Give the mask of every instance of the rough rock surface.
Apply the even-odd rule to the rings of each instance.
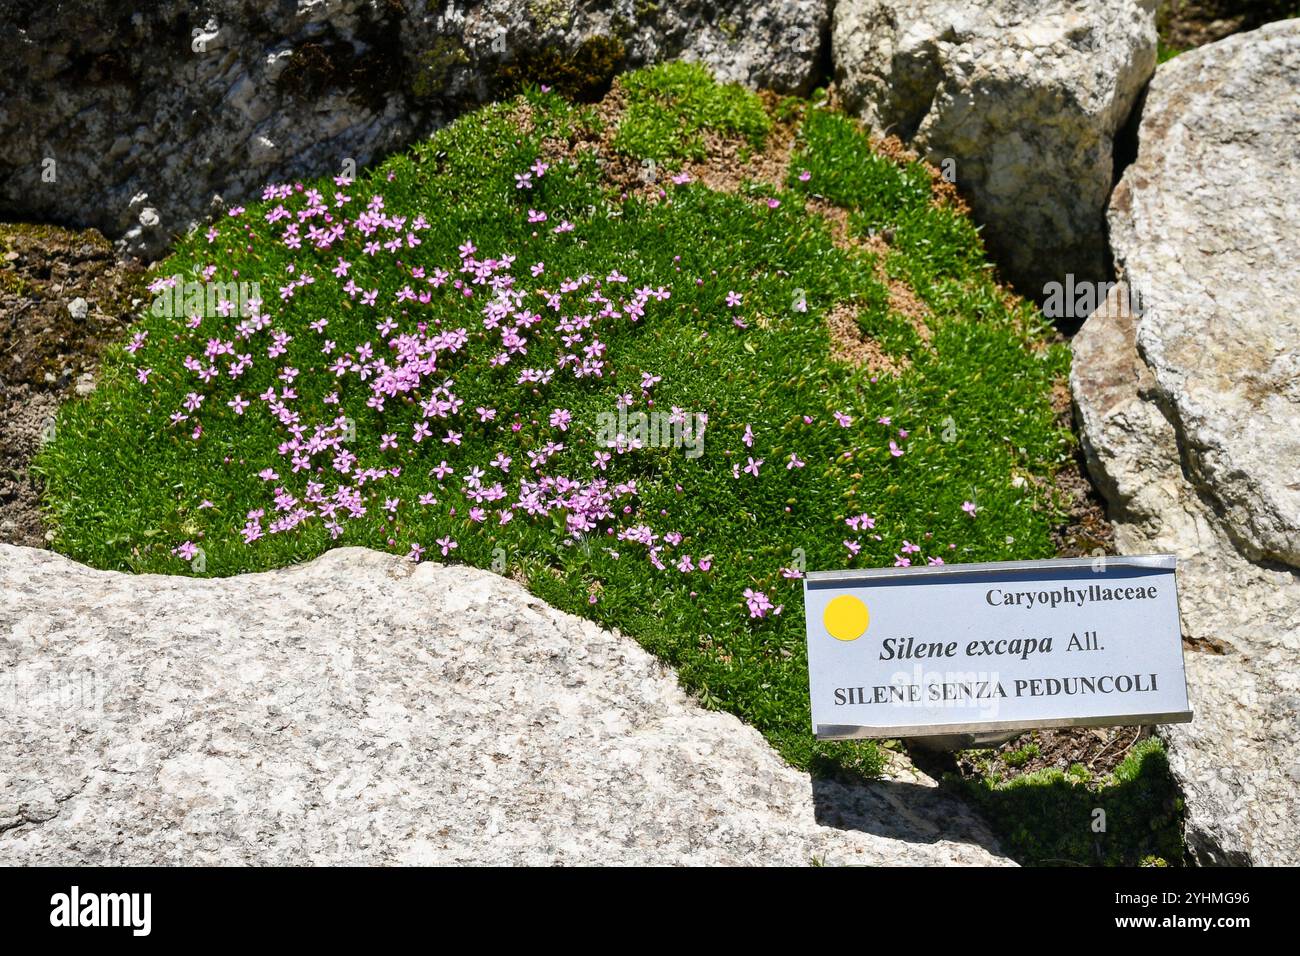
[[[0,18],[0,216],[94,226],[144,258],[158,254],[174,234],[227,205],[248,199],[267,180],[344,172],[347,159],[361,166],[402,146],[522,79],[563,84],[598,83],[616,69],[679,56],[706,62],[723,78],[788,91],[807,91],[822,65],[829,0],[682,0],[652,5],[635,0],[428,0],[209,0],[200,4],[161,0],[136,10],[115,0],[54,4],[39,0],[8,0]]]
[[[1168,728],[1171,764],[1188,798],[1188,847],[1201,862],[1300,863],[1300,535],[1300,327],[1287,294],[1300,283],[1294,239],[1300,204],[1300,20],[1273,25],[1181,55],[1158,69],[1144,108],[1138,156],[1115,191],[1109,214],[1117,269],[1128,284],[1084,324],[1074,343],[1072,387],[1090,467],[1111,505],[1119,551],[1178,553],[1180,595],[1194,723]]]
[[[672,673],[630,639],[546,607],[514,583],[485,571],[407,561],[364,549],[338,549],[304,566],[225,579],[138,576],[92,570],[50,552],[0,545],[0,707],[0,862],[11,864],[463,863],[468,864],[989,864],[1006,862],[981,822],[916,770],[901,765],[889,780],[856,786],[813,780],[784,763],[755,730],[731,716],[701,709],[679,688]]]
[[[938,166],[955,160],[956,183],[985,229],[985,238],[1009,278],[1027,292],[1039,292],[1048,281],[1064,281],[1067,273],[1093,282],[1107,276],[1104,212],[1114,175],[1114,141],[1156,65],[1155,0],[843,0],[839,0],[833,12],[832,49],[840,95],[877,133],[897,133]]]

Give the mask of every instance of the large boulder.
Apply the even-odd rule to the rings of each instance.
[[[832,48],[839,94],[878,134],[896,133],[941,168],[954,169],[957,184],[984,228],[985,239],[1008,277],[1029,294],[1069,275],[1092,282],[1107,277],[1104,211],[1114,177],[1114,142],[1156,65],[1155,0],[839,0],[833,12]]]
[[[784,762],[756,731],[728,714],[704,710],[682,691],[671,672],[630,639],[550,608],[504,577],[475,569],[422,564],[359,548],[335,550],[303,566],[221,580],[94,571],[48,551],[0,546],[0,859],[9,864],[813,864],[1005,864],[984,824],[922,774],[901,764],[888,780],[859,785],[811,779]]]
[[[204,4],[159,0],[136,10],[113,0],[58,4],[37,0],[11,0],[0,15],[0,216],[96,227],[132,253],[149,258],[162,250],[173,236],[226,204],[246,201],[267,180],[342,172],[406,145],[471,106],[531,80],[593,95],[617,68],[681,56],[707,62],[723,78],[793,92],[808,90],[822,64],[829,0],[689,0],[651,5],[634,0],[488,0],[484,2],[404,0],[207,0]]]
[[[1089,464],[1111,506],[1121,552],[1171,551],[1180,556],[1180,594],[1194,722],[1168,729],[1171,765],[1187,796],[1189,848],[1201,862],[1300,863],[1300,466],[1300,323],[1288,293],[1300,284],[1295,237],[1300,215],[1300,22],[1290,20],[1183,54],[1158,69],[1141,115],[1138,155],[1115,191],[1108,211],[1117,271],[1124,281],[1075,337],[1072,387]]]

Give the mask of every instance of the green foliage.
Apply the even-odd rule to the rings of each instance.
[[[1032,758],[1039,755],[1041,751],[1037,744],[1031,743],[1020,749],[1007,754],[1004,758],[1007,764],[1013,767],[1020,767],[1024,765]]]
[[[703,159],[705,155],[703,134],[707,129],[725,135],[743,137],[755,150],[763,147],[771,122],[758,97],[738,84],[717,84],[703,65],[674,61],[626,75],[622,80],[627,102],[626,111],[619,125],[614,142],[618,149],[637,158],[666,162],[685,159]]]
[[[174,317],[145,314],[130,333],[148,333],[139,351],[109,350],[96,393],[61,410],[56,437],[39,458],[58,550],[94,566],[139,572],[200,573],[173,553],[184,540],[202,544],[209,576],[286,566],[347,544],[401,552],[446,536],[460,543],[450,559],[487,567],[502,553],[508,571],[556,606],[626,632],[669,662],[705,706],[728,710],[757,726],[794,765],[822,773],[877,774],[883,758],[872,743],[815,743],[810,735],[801,587],[781,570],[805,561],[808,569],[892,565],[906,540],[923,548],[914,560],[977,561],[1052,556],[1052,507],[1042,491],[1068,450],[1048,398],[1069,357],[1030,308],[1007,299],[988,278],[975,230],[951,209],[931,203],[923,170],[876,157],[853,124],[820,110],[810,111],[795,166],[813,175],[773,194],[777,205],[696,185],[674,186],[670,202],[613,201],[590,154],[557,162],[527,190],[513,179],[541,157],[544,141],[564,141],[591,118],[556,95],[528,88],[531,128],[518,128],[512,104],[486,107],[347,185],[352,216],[379,195],[390,213],[428,219],[418,246],[370,256],[351,232],[327,250],[287,248],[265,202],[183,239],[155,275],[190,274],[211,267],[216,280],[259,280],[275,330],[293,336],[277,361],[268,360],[266,330],[244,345],[257,359],[238,382],[224,373],[203,386],[181,364],[213,338],[231,339],[236,319],[206,314],[196,330]],[[413,269],[458,268],[457,247],[469,240],[486,256],[516,255],[516,284],[545,315],[534,293],[570,277],[627,274],[629,287],[669,288],[671,300],[650,302],[641,321],[600,321],[613,376],[579,380],[562,373],[542,388],[517,383],[518,365],[493,366],[499,343],[481,332],[482,303],[440,287],[428,304],[394,302]],[[227,403],[275,387],[283,365],[299,369],[293,406],[307,423],[351,416],[362,465],[402,468],[366,493],[367,510],[333,539],[319,520],[245,544],[239,532],[251,510],[269,508],[265,468],[300,494],[301,484],[278,449],[287,433],[260,404],[238,416]],[[562,515],[476,523],[460,478],[504,452],[518,459],[553,439],[566,443],[554,466],[578,480],[636,481],[632,510],[609,530],[639,522],[684,535],[657,570],[640,547],[605,534],[567,535]],[[461,445],[410,441],[420,405],[410,400],[367,407],[368,383],[332,375],[322,342],[384,344],[375,325],[387,316],[412,335],[420,322],[471,331],[445,372],[464,404]],[[705,129],[762,147],[770,122],[752,93],[714,83],[698,65],[670,64],[627,76],[627,108],[615,142],[634,155],[665,159],[699,155]],[[637,392],[642,372],[660,376],[653,401],[710,416],[701,457],[688,459],[679,448],[648,448],[595,470],[599,419],[623,392]],[[860,306],[859,320],[887,351],[911,361],[897,377],[832,360],[826,315],[845,301]],[[883,264],[867,253],[837,247],[823,218],[804,209],[801,197],[815,191],[845,206],[856,229],[894,229],[895,246]],[[911,282],[930,310],[928,343],[892,306],[876,269],[883,266],[893,281]],[[345,295],[331,271],[340,257],[351,262],[350,280],[382,294],[374,308]],[[554,363],[561,348],[548,325],[530,343],[529,364]],[[741,594],[761,589],[784,613],[752,618]],[[190,391],[205,392],[205,404],[182,428],[168,422]],[[682,554],[713,557],[711,571],[683,573],[672,564]],[[865,511],[876,518],[874,534],[853,535],[844,518]],[[282,302],[275,292],[304,271],[317,280]],[[574,422],[563,434],[547,422],[553,409],[570,409]],[[748,456],[765,460],[759,477],[737,472]],[[480,404],[501,410],[491,426],[471,415]],[[456,469],[454,480],[430,477],[441,459]],[[303,185],[330,197],[340,188],[326,180]],[[544,226],[527,221],[530,208],[549,214]],[[379,447],[386,432],[400,436],[398,448]],[[976,518],[962,512],[965,499],[979,503]],[[322,462],[321,480],[344,480]],[[530,279],[527,265],[541,262],[546,272]],[[791,453],[807,467],[786,468]]]
[[[1122,866],[1183,865],[1182,823],[1184,806],[1171,775],[1163,745],[1156,737],[1138,743],[1110,776],[1092,782],[1086,769],[1076,764],[1066,772],[1050,768],[1003,781],[988,774],[975,781],[949,777],[946,782],[968,794],[990,819],[1009,852],[1022,862],[1034,865],[1068,864]],[[1104,812],[1104,832],[1095,829],[1098,810]]]

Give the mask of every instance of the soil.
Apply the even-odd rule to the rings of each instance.
[[[110,243],[95,229],[78,231],[43,225],[0,224],[0,542],[35,547],[46,546],[46,531],[40,511],[40,486],[28,473],[30,461],[54,426],[55,411],[65,398],[91,390],[98,355],[108,343],[118,338],[131,319],[134,301],[143,302],[143,269],[118,259]],[[78,319],[71,310],[78,298],[85,301],[84,317]]]
[[[1063,772],[1077,764],[1086,769],[1094,780],[1107,776],[1126,757],[1133,746],[1151,735],[1151,728],[1131,727],[1109,727],[1105,728],[1079,728],[1047,729],[1030,732],[990,750],[960,752],[955,757],[956,770],[966,777],[992,776],[997,779],[1006,780],[1048,769],[1057,769]]]
[[[1056,474],[1054,491],[1065,518],[1051,530],[1057,557],[1083,557],[1115,554],[1113,526],[1107,516],[1105,502],[1089,476],[1081,445],[1076,443],[1071,459]],[[1074,430],[1072,401],[1067,383],[1058,382],[1053,391],[1052,401],[1058,427]]]
[[[1297,7],[1295,0],[1166,0],[1159,13],[1158,23],[1162,40],[1170,48],[1184,50],[1220,40],[1234,33],[1252,30],[1268,22],[1296,15]]]
[[[858,323],[858,309],[849,303],[840,303],[831,309],[827,317],[833,356],[839,361],[866,368],[873,374],[884,374],[895,376],[911,365],[910,359],[904,355],[897,359],[889,355],[875,340],[863,333]]]

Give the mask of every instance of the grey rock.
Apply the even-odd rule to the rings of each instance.
[[[81,297],[77,297],[68,303],[68,311],[71,317],[77,321],[83,321],[88,316],[89,304],[85,298]]]
[[[88,569],[51,552],[0,545],[0,707],[0,859],[7,864],[811,864],[1006,864],[981,821],[899,757],[887,780],[857,785],[811,779],[784,763],[756,731],[731,716],[701,708],[679,687],[672,672],[627,637],[556,611],[501,576],[464,567],[421,564],[359,548],[335,550],[303,566],[223,579],[139,576]]]
[[[1300,574],[1294,562],[1297,467],[1300,463],[1300,406],[1294,372],[1300,351],[1300,327],[1277,288],[1294,288],[1300,276],[1285,236],[1300,216],[1296,159],[1300,135],[1300,22],[1280,23],[1181,55],[1158,69],[1143,112],[1139,153],[1111,200],[1110,217],[1117,266],[1128,284],[1118,288],[1075,337],[1071,385],[1089,467],[1108,500],[1121,553],[1172,552],[1179,556],[1180,607],[1194,722],[1165,729],[1173,772],[1186,794],[1188,848],[1200,863],[1294,864],[1300,861],[1300,790],[1291,771],[1300,763]]]
[[[1071,275],[1093,282],[1107,275],[1104,211],[1114,176],[1114,142],[1156,64],[1155,0],[842,0],[833,8],[832,47],[837,83],[845,105],[858,113],[877,134],[895,133],[936,164],[955,160],[956,183],[985,229],[985,239],[1008,277],[1029,293]]]
[[[1116,269],[1141,294],[1145,312],[1137,329],[1138,346],[1152,372],[1182,442],[1192,479],[1224,514],[1224,525],[1246,556],[1300,566],[1300,320],[1290,295],[1300,284],[1297,231],[1300,220],[1300,22],[1293,19],[1230,38],[1168,61],[1151,84],[1139,129],[1140,151],[1114,192],[1109,217]]]
[[[233,204],[255,198],[264,182],[340,172],[348,158],[361,166],[422,136],[497,93],[502,71],[546,50],[570,56],[595,37],[618,40],[627,67],[679,57],[704,61],[724,79],[791,92],[806,91],[820,79],[830,0],[694,0],[649,4],[634,0],[442,0],[300,0],[209,0],[201,5],[165,0],[129,15],[116,0],[88,0],[74,5],[12,0],[0,17],[0,215],[97,227],[129,253],[150,258],[165,249],[173,236],[204,220],[214,193]]]

